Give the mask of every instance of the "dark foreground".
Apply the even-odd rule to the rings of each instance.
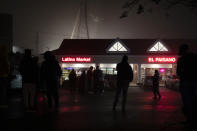
[[[139,87],[130,87],[129,89],[127,107],[126,113],[122,113],[119,105],[116,112],[112,112],[112,105],[115,92],[107,91],[102,95],[87,94],[83,96],[79,95],[80,94],[71,95],[69,91],[62,89],[60,91],[60,106],[58,111],[51,110],[47,109],[47,104],[44,97],[41,95],[38,99],[38,107],[37,112],[24,112],[22,105],[22,98],[18,95],[12,95],[12,97],[9,97],[9,101],[8,108],[0,108],[1,120],[1,128],[6,127],[1,130],[16,131],[14,130],[24,131],[41,131],[45,130],[52,131],[56,131],[89,130],[113,130],[117,131],[138,130],[143,131],[147,130],[154,131],[176,131],[189,130],[191,128],[180,123],[185,120],[181,112],[181,101],[179,93],[175,91],[169,90],[161,87],[161,92],[162,96],[161,100],[155,100],[151,97],[153,96],[151,90],[145,90]]]

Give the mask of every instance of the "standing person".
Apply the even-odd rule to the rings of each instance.
[[[62,74],[62,71],[58,61],[56,60],[54,55],[49,51],[46,51],[44,54],[44,59],[45,59],[41,66],[41,79],[42,83],[46,83],[46,92],[48,100],[48,107],[51,108],[52,108],[52,97],[54,100],[55,104],[55,108],[56,110],[59,106],[59,98],[58,89],[60,86],[60,78]]]
[[[40,90],[40,80],[39,82],[40,78],[40,73],[39,75],[40,71],[40,68],[38,63],[39,59],[36,55],[35,57],[32,58],[33,66],[33,70],[34,74],[31,74],[35,76],[31,76],[35,79],[36,90],[35,88],[35,105],[36,107],[38,103],[37,102],[36,98],[38,98],[38,93]]]
[[[69,75],[69,82],[71,94],[72,93],[76,91],[76,85],[77,77],[76,73],[74,69],[73,68]]]
[[[94,69],[93,74],[94,88],[94,93],[97,94],[98,90],[100,94],[101,93],[103,78],[103,74],[102,70],[100,70],[98,65],[97,64],[95,71]]]
[[[104,93],[104,75],[102,70],[100,70],[99,83],[99,92],[100,94]]]
[[[38,79],[37,66],[37,65],[33,60],[30,49],[26,49],[25,52],[24,57],[21,63],[20,64],[19,70],[22,76],[22,85],[24,100],[25,109],[28,110],[35,110],[35,99],[36,87],[36,83]]]
[[[116,71],[117,69],[117,86],[115,98],[113,105],[113,109],[114,111],[116,110],[116,106],[118,102],[119,96],[120,98],[121,91],[123,92],[122,105],[122,111],[125,112],[126,101],[127,99],[127,95],[129,84],[133,79],[133,72],[132,68],[128,63],[128,57],[125,55],[124,55],[121,62],[117,64]]]
[[[88,91],[92,91],[93,79],[93,66],[90,66],[90,67],[87,72],[87,85]]]
[[[180,46],[179,51],[179,57],[177,63],[177,76],[179,76],[180,80],[180,93],[182,98],[183,108],[182,108],[187,120],[186,119],[186,124],[193,124],[194,120],[194,115],[195,111],[194,108],[196,105],[195,101],[195,97],[196,87],[197,89],[196,83],[197,79],[196,78],[196,74],[197,72],[195,68],[197,67],[196,60],[196,55],[192,53],[189,52],[189,46],[186,44],[184,44]]]
[[[155,72],[153,78],[153,89],[154,99],[157,99],[157,95],[158,95],[160,100],[161,96],[159,90],[159,78],[160,78],[158,70],[155,70]]]
[[[86,75],[85,70],[83,70],[81,76],[79,78],[79,92],[83,95],[84,95],[86,87]]]
[[[8,58],[8,48],[7,50],[6,46],[0,46],[0,105],[6,107],[7,107],[7,88],[9,84],[8,83],[8,75],[10,71],[10,68]]]

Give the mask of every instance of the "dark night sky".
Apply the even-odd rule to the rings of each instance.
[[[171,14],[169,18],[166,18],[163,11],[159,10],[156,11],[151,14],[146,13],[141,15],[138,15],[133,12],[130,13],[130,16],[124,19],[118,19],[122,11],[122,5],[127,0],[88,0],[88,27],[89,25],[90,38],[117,38],[115,37],[124,38],[197,38],[197,26],[195,25],[197,22],[197,15],[193,14],[186,9],[181,7],[171,10]],[[65,38],[70,38],[79,7],[80,0],[12,0],[1,0],[0,5],[0,12],[13,14],[14,26],[13,33],[14,31],[14,44],[23,47],[28,47],[34,49],[36,41],[36,32],[39,32],[39,49],[41,52],[47,49],[51,49],[50,50],[58,48],[61,42]]]

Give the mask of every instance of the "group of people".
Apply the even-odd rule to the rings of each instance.
[[[82,72],[80,76],[78,78],[76,72],[74,69],[72,69],[69,75],[69,85],[70,91],[71,93],[75,93],[77,90],[78,89],[80,90],[78,91],[82,94],[84,94],[86,89],[86,75],[85,70],[83,71]]]
[[[117,64],[116,71],[117,69],[117,87],[115,97],[113,104],[113,110],[115,111],[120,97],[122,92],[123,95],[122,102],[122,111],[125,112],[126,103],[127,99],[127,95],[129,84],[133,79],[133,70],[131,66],[129,65],[128,60],[128,56],[124,55],[121,62]],[[88,70],[86,75],[87,77],[87,87],[88,91],[93,91],[95,94],[99,92],[99,93],[103,93],[104,89],[104,75],[101,69],[99,69],[99,65],[98,67],[97,65],[95,70],[93,70],[93,66],[91,66]],[[69,79],[70,83],[71,91],[75,91],[76,87],[76,81],[77,79],[76,74],[74,69],[73,68],[69,75]],[[79,79],[79,80],[85,75],[85,71],[84,70],[82,74]],[[80,84],[80,86],[84,87],[84,86]],[[84,80],[83,78],[82,80]],[[83,82],[82,84],[84,84]]]
[[[36,89],[45,87],[48,101],[49,108],[52,108],[52,97],[55,103],[55,108],[58,108],[59,104],[59,100],[58,89],[60,86],[60,80],[62,73],[61,67],[60,67],[58,62],[55,57],[49,50],[44,53],[44,60],[41,65],[41,67],[38,66],[38,57],[32,57],[31,50],[25,50],[25,54],[20,66],[20,72],[22,76],[23,87],[24,103],[26,110],[34,110],[36,102]],[[104,91],[104,75],[98,64],[94,70],[92,65],[87,71],[83,70],[80,76],[78,78],[74,69],[72,69],[69,75],[69,84],[71,93],[75,93],[78,87],[79,92],[83,94],[87,91],[93,91],[96,95],[97,93],[102,94]],[[122,111],[125,112],[125,109],[129,84],[133,79],[133,71],[131,67],[128,62],[128,57],[125,55],[120,63],[118,63],[116,68],[117,72],[117,88],[115,98],[113,104],[113,110],[115,110],[120,96],[122,91],[123,94],[122,103]],[[156,69],[153,79],[153,86],[155,98],[157,94],[161,97],[159,90],[159,74]]]
[[[83,95],[86,91],[88,92],[93,91],[96,95],[97,93],[102,94],[104,91],[104,75],[102,71],[99,67],[100,66],[96,66],[96,68],[97,69],[93,70],[93,66],[89,66],[91,67],[87,70],[87,74],[85,70],[84,69],[79,77],[78,78],[76,72],[73,68],[71,71],[69,75],[69,82],[70,90],[72,93],[76,91],[76,89],[79,89],[79,93],[80,91]]]
[[[46,93],[48,100],[48,104],[49,108],[52,108],[52,99],[54,99],[55,104],[55,108],[58,108],[59,104],[59,100],[58,89],[60,85],[60,78],[62,74],[62,71],[57,60],[56,60],[54,55],[49,51],[44,52],[44,60],[41,65],[41,68],[38,64],[38,57],[32,57],[31,50],[27,49],[26,48],[23,60],[21,62],[19,69],[20,73],[22,76],[22,85],[24,100],[25,109],[28,110],[35,110],[36,108],[36,100],[37,90],[38,88],[42,88],[46,89]]]
[[[190,51],[188,44],[182,44],[179,49],[179,57],[177,63],[177,76],[178,76],[180,81],[179,84],[179,88],[182,101],[183,105],[182,110],[186,118],[186,121],[183,123],[186,124],[193,125],[194,127],[197,121],[197,74],[197,70],[195,69],[197,66],[197,54],[194,53]],[[153,77],[153,89],[154,99],[157,99],[157,95],[158,96],[160,100],[161,96],[161,95],[159,91],[159,74],[158,70],[155,70],[155,73]]]
[[[46,92],[48,99],[48,104],[51,109],[52,105],[52,98],[54,98],[56,109],[59,105],[59,100],[58,89],[60,85],[60,78],[62,74],[62,71],[57,60],[56,60],[54,55],[50,51],[44,52],[44,63],[43,61],[40,69],[38,66],[38,57],[31,57],[31,50],[26,50],[24,58],[21,63],[20,70],[22,77],[23,85],[24,101],[26,108],[34,108],[35,102],[35,97],[36,87],[42,85],[40,86],[46,85]],[[180,92],[182,100],[183,106],[183,111],[187,119],[186,123],[195,123],[197,116],[197,70],[195,69],[197,66],[197,55],[189,51],[189,46],[186,44],[182,44],[179,49],[179,58],[177,62],[177,75],[180,79]],[[128,56],[124,55],[121,62],[117,64],[116,71],[117,69],[117,86],[115,98],[113,104],[113,110],[115,111],[120,96],[122,91],[122,111],[125,112],[125,108],[127,99],[127,95],[129,84],[133,79],[133,71],[131,67],[128,62]],[[94,71],[92,66],[86,71],[84,70],[78,80],[80,86],[79,90],[84,94],[86,85],[87,85],[87,90],[96,93],[102,93],[104,88],[104,76],[102,70],[101,71],[97,65]],[[153,78],[153,88],[154,98],[161,97],[159,90],[159,73],[156,69]],[[71,92],[75,92],[77,87],[77,77],[76,73],[73,68],[69,75],[69,80]],[[29,93],[30,95],[30,104],[28,103]]]

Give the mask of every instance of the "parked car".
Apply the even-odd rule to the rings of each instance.
[[[165,87],[171,89],[178,90],[179,88],[179,78],[175,75],[170,75],[172,76],[167,76],[165,82]]]

